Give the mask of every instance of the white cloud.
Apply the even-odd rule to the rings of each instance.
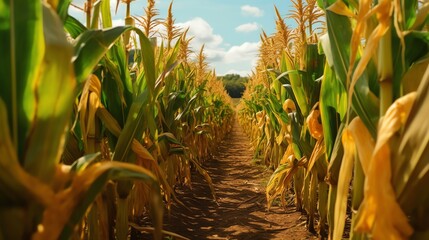
[[[258,24],[255,22],[251,23],[248,23],[237,26],[235,29],[237,32],[250,32],[258,30]]]
[[[196,53],[198,53],[202,45],[205,44],[204,52],[207,57],[208,62],[213,68],[215,65],[217,73],[222,75],[228,73],[236,73],[246,77],[251,71],[257,59],[260,42],[245,42],[239,45],[233,45],[223,42],[223,38],[218,34],[216,34],[214,30],[207,21],[200,17],[197,17],[186,22],[175,24],[179,27],[183,29],[189,28],[187,35],[189,37],[193,37],[190,43],[191,49]]]
[[[227,63],[234,63],[244,61],[251,61],[255,59],[257,57],[259,48],[260,46],[260,42],[244,42],[244,43],[238,46],[234,46],[229,49],[226,53],[224,57],[224,61]]]
[[[241,11],[244,15],[248,16],[259,17],[263,16],[263,11],[257,7],[248,5],[245,5],[241,6]]]
[[[199,49],[205,43],[206,48],[214,48],[219,46],[223,42],[223,38],[218,34],[214,34],[213,29],[208,22],[203,19],[199,17],[197,17],[189,21],[182,23],[177,23],[177,26],[183,29],[189,28],[187,35],[195,37],[191,42],[191,46]]]

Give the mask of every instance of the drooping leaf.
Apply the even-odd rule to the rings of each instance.
[[[123,33],[132,29],[132,27],[128,26],[124,26],[103,30],[88,30],[84,32],[74,41],[75,51],[73,59],[73,63],[74,65],[76,78],[78,83],[82,84],[93,70],[100,60],[115,42]]]
[[[74,178],[69,190],[57,194],[55,203],[50,205],[45,211],[44,218],[41,223],[44,227],[44,231],[36,233],[32,239],[69,239],[74,230],[74,226],[79,222],[97,195],[101,192],[108,180],[129,179],[141,180],[151,185],[154,200],[153,203],[154,211],[157,212],[157,217],[162,216],[162,211],[160,194],[156,178],[147,170],[137,166],[129,164],[116,162],[103,162],[92,165]],[[155,226],[159,235],[160,226]],[[59,210],[62,214],[58,216]]]
[[[66,18],[64,25],[64,27],[68,33],[69,33],[72,38],[76,38],[88,29],[80,22],[75,18],[72,16],[68,15]]]

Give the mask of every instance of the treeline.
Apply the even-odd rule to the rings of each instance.
[[[241,98],[243,93],[245,89],[245,85],[248,81],[248,77],[242,77],[238,74],[227,74],[224,76],[218,76],[217,78],[222,81],[225,88],[230,97],[235,98]]]

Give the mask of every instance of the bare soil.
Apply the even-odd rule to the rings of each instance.
[[[173,204],[170,215],[166,214],[164,222],[164,229],[181,235],[190,239],[252,239],[256,240],[263,239],[285,239],[289,240],[318,239],[306,230],[305,223],[306,218],[291,205],[286,207],[274,206],[268,212],[265,194],[265,185],[272,171],[268,170],[252,162],[253,155],[249,141],[237,123],[231,133],[227,136],[219,147],[215,156],[204,162],[203,166],[212,178],[217,197],[217,202],[213,200],[210,190],[203,177],[195,173],[192,180],[192,189],[181,187],[176,188],[177,197],[190,209],[185,208],[177,203]]]

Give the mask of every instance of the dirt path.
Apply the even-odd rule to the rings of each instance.
[[[216,192],[218,203],[213,202],[208,185],[199,174],[194,174],[192,189],[179,187],[176,191],[178,197],[191,211],[184,208],[177,204],[172,207],[171,215],[165,219],[165,229],[192,239],[284,239],[292,240],[297,239],[317,239],[307,232],[303,223],[305,219],[300,213],[295,212],[292,206],[286,209],[275,206],[267,213],[264,187],[268,179],[270,172],[252,163],[252,152],[247,138],[238,124],[236,124],[233,131],[226,138],[219,148],[215,157],[205,162],[204,167],[209,173],[212,178]]]

